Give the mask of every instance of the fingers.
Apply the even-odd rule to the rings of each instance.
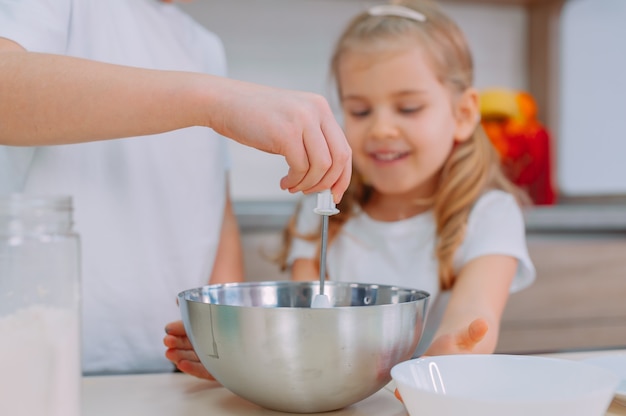
[[[198,378],[209,380],[216,380],[206,369],[201,363],[197,362],[186,361],[182,361],[177,364],[177,368],[184,373],[194,376]]]
[[[331,188],[331,192],[334,198],[334,203],[339,203],[341,200],[351,180],[352,168],[351,159],[345,167],[341,174],[339,178]]]
[[[396,388],[394,391],[394,396],[401,402],[403,402],[403,400],[400,393],[398,389]]]
[[[423,356],[446,355],[450,354],[469,353],[474,352],[476,345],[484,339],[489,329],[487,321],[482,318],[477,318],[471,322],[468,326],[455,332],[443,334],[435,338]]]
[[[166,325],[165,331],[167,333],[163,339],[163,343],[168,348],[165,354],[166,358],[175,364],[178,369],[183,372],[199,378],[210,380],[214,380],[211,374],[204,368],[195,352],[191,343],[187,336],[182,321],[175,321]]]
[[[288,150],[285,156],[289,169],[287,176],[281,182],[281,186],[293,193],[303,191],[301,192],[308,193],[330,189],[332,183],[323,180],[333,165],[332,155],[327,140],[319,127],[315,126],[312,128],[306,128],[301,134],[300,140],[293,141],[288,144]]]
[[[165,328],[165,332],[170,335],[179,336],[186,336],[186,331],[183,324],[182,320],[178,320],[180,321],[176,321],[168,323]]]
[[[188,338],[182,321],[175,321],[166,325],[165,330],[166,334],[163,340],[164,345],[170,349],[193,350],[193,346]]]
[[[330,189],[334,197],[336,203],[340,201],[349,184],[352,170],[351,159],[352,152],[343,131],[337,122],[326,100],[320,96],[309,96],[309,103],[311,107],[300,113],[302,116],[301,120],[307,119],[293,134],[300,134],[297,140],[292,140],[282,144],[283,153],[289,166],[288,174],[281,181],[281,189],[287,189],[293,193],[297,192],[312,193]],[[311,114],[319,116],[311,119]]]
[[[467,329],[461,331],[458,335],[458,339],[457,343],[461,349],[471,351],[485,336],[488,331],[488,325],[485,319],[479,318],[471,322]]]
[[[216,380],[206,369],[200,362],[182,361],[177,364],[177,368],[184,373],[194,376],[198,378],[209,380]]]
[[[173,348],[169,348],[166,352],[165,355],[169,360],[177,364],[181,361],[201,362],[200,361],[196,354],[193,350],[182,350]]]
[[[194,351],[185,351],[174,349],[168,349],[165,354],[166,358],[173,362],[180,371],[199,378],[210,380],[216,380],[206,369],[199,360]]]
[[[304,187],[303,181],[309,170],[310,164],[309,166],[310,160],[302,141],[299,142],[289,143],[288,147],[284,153],[285,159],[289,167],[287,175],[281,179],[280,183],[281,189],[287,189],[289,192],[294,193],[308,189]],[[314,163],[316,161],[310,161]]]
[[[470,325],[468,329],[468,338],[474,345],[480,342],[484,338],[487,333],[489,328],[486,319],[478,318],[473,321]]]
[[[332,166],[323,179],[328,180],[331,184],[330,188],[336,203],[340,202],[350,182],[352,170],[352,152],[343,132],[333,117],[331,120],[322,125],[322,131],[328,143],[332,159]],[[328,187],[323,187],[322,189],[328,189]]]
[[[307,193],[320,192],[330,188],[336,203],[340,201],[349,184],[352,170],[351,161],[351,150],[339,126],[334,121],[328,126],[319,128],[314,131],[304,131],[301,143],[294,143],[285,155],[289,168],[288,174],[281,181],[281,188],[286,189],[293,193],[301,191]]]
[[[163,342],[166,347],[171,348],[185,350],[193,350],[193,346],[187,337],[175,336],[171,335],[167,335],[163,338]]]

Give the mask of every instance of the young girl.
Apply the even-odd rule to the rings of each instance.
[[[527,252],[523,217],[516,201],[518,192],[500,171],[498,157],[479,124],[478,93],[472,88],[473,76],[472,58],[464,36],[456,24],[433,5],[422,1],[404,1],[396,4],[374,7],[353,19],[339,39],[332,60],[332,72],[336,80],[344,121],[345,132],[353,152],[354,175],[350,186],[339,206],[340,214],[330,217],[327,273],[330,280],[388,284],[418,288],[431,293],[431,304],[427,326],[418,354],[491,353],[496,349],[500,320],[510,291],[527,286],[534,279],[534,269]],[[314,281],[319,275],[318,238],[320,219],[313,211],[315,199],[307,198],[285,234],[289,246],[283,266],[291,267],[293,279]]]
[[[341,213],[330,217],[327,275],[330,280],[397,285],[427,290],[431,295],[427,325],[416,354],[492,353],[496,347],[501,317],[509,294],[530,284],[536,274],[527,252],[524,223],[518,200],[524,199],[500,171],[498,156],[480,126],[478,92],[472,87],[473,75],[472,58],[464,35],[453,21],[431,4],[423,1],[405,1],[397,4],[374,7],[354,18],[339,39],[332,60],[332,69],[344,118],[345,133],[353,152],[353,171],[352,182],[338,207]],[[283,258],[283,267],[290,267],[294,280],[315,280],[319,278],[319,254],[320,216],[313,212],[317,197],[305,197],[286,231],[286,249]]]

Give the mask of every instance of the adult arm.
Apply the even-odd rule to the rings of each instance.
[[[293,193],[301,191],[308,193],[331,189],[336,201],[340,200],[348,185],[351,173],[351,150],[325,99],[317,94],[274,88],[201,73],[154,70],[110,64],[66,56],[29,52],[11,40],[0,38],[0,144],[20,146],[63,144],[147,135],[193,126],[206,126],[240,143],[270,153],[284,155],[290,169],[279,185]]]
[[[497,345],[501,318],[509,296],[509,290],[517,269],[517,259],[510,256],[500,255],[487,255],[476,258],[465,265],[461,270],[456,282],[451,290],[450,299],[432,343],[424,355],[439,355],[469,353],[493,353]]]

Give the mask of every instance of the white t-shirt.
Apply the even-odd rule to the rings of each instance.
[[[30,148],[0,147],[0,193],[20,191],[32,194],[68,194],[73,196],[75,229],[82,236],[83,370],[87,373],[150,372],[174,370],[165,358],[162,341],[165,323],[181,318],[175,299],[179,291],[207,284],[213,265],[223,217],[227,160],[225,139],[209,129],[197,127],[153,136],[70,145]],[[225,55],[220,40],[174,6],[150,0],[0,0],[0,36],[14,40],[30,51],[62,54],[119,64],[158,69],[171,69],[226,75]]]
[[[376,221],[361,210],[357,215],[348,220],[327,250],[327,268],[329,279],[336,281],[394,285],[423,290],[430,293],[429,310],[426,327],[416,355],[424,351],[432,340],[448,300],[449,292],[439,293],[438,263],[435,252],[436,229],[432,212],[426,212],[408,219],[392,222]],[[467,233],[454,258],[454,267],[457,272],[471,260],[484,255],[495,254],[509,255],[519,260],[517,273],[511,286],[511,291],[517,291],[531,284],[535,277],[535,269],[528,254],[522,213],[514,198],[505,192],[494,190],[486,193],[477,201],[468,218]],[[319,232],[320,216],[312,212],[316,204],[315,195],[304,198],[297,221],[297,229],[299,233],[307,234]],[[317,243],[301,239],[295,239],[288,257],[288,264],[299,258],[315,258],[317,254]]]

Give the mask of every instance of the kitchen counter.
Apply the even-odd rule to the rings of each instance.
[[[530,208],[525,211],[525,221],[528,232],[626,232],[626,202],[620,199],[606,202],[574,202],[559,204],[552,206],[538,206]],[[234,209],[241,227],[243,231],[274,230],[281,230],[295,210],[296,199],[281,201],[234,201]]]
[[[83,383],[83,416],[198,416],[202,415],[221,416],[239,416],[243,415],[270,416],[286,416],[291,414],[264,409],[235,395],[217,383],[204,381],[179,373],[166,374],[85,377]],[[343,415],[358,416],[406,416],[407,414],[402,405],[388,388],[384,388],[373,395],[360,402],[342,410],[324,413],[322,415],[335,416]]]
[[[272,416],[286,416],[291,414],[263,409],[235,395],[218,384],[201,380],[179,373],[168,374],[84,377],[83,382],[83,416],[197,416],[210,414],[212,416],[239,416],[243,415]],[[403,406],[393,395],[393,382],[368,398],[347,408],[337,411],[322,414],[328,416],[408,416]],[[608,350],[571,353],[544,354],[544,356],[577,360],[610,353],[626,353],[626,350]],[[626,407],[613,401],[605,416],[626,416]]]

